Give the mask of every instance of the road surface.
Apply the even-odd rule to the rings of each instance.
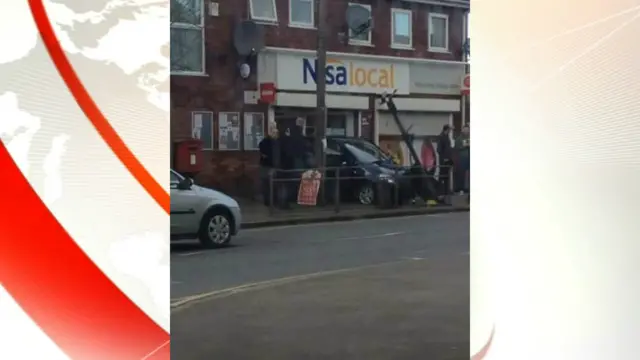
[[[172,303],[179,305],[172,310],[172,355],[185,360],[222,358],[252,360],[347,359],[421,359],[440,360],[469,358],[469,256],[469,213],[435,215],[286,227],[245,231],[235,241],[235,246],[220,250],[202,250],[195,244],[177,244],[172,247]]]

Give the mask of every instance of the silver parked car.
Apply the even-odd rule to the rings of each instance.
[[[238,233],[241,225],[241,211],[238,203],[230,197],[218,191],[198,186],[194,184],[192,179],[183,176],[170,169],[170,191],[171,201],[170,208],[171,238],[177,240],[198,238],[203,245],[210,248],[227,246],[232,237]]]

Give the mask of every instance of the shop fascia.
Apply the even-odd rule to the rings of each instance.
[[[381,93],[395,90],[402,94],[408,94],[410,87],[410,69],[409,62],[390,57],[360,56],[351,54],[329,53],[325,70],[327,90],[331,92],[366,93]],[[316,91],[317,82],[318,65],[314,52],[298,51],[274,51],[276,63],[276,76],[278,90]]]

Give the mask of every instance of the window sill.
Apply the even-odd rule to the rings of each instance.
[[[351,40],[349,40],[348,44],[352,46],[357,46],[372,47],[376,47],[370,42],[363,42]]]
[[[207,77],[210,75],[209,74],[201,72],[196,72],[178,71],[171,71],[170,74],[172,76],[190,76],[203,77]]]
[[[394,44],[391,44],[391,49],[398,50],[414,51],[416,49],[411,46]]]
[[[428,51],[434,53],[451,54],[451,53],[448,49],[442,48],[428,48]]]
[[[313,25],[303,24],[293,23],[289,23],[288,27],[293,28],[300,29],[313,30],[317,30],[317,28]]]
[[[276,19],[264,19],[252,18],[253,22],[254,20],[256,24],[271,26],[278,26],[278,20]]]

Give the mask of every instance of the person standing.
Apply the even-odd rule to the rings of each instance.
[[[267,136],[262,139],[259,144],[260,162],[260,175],[261,189],[264,205],[268,207],[271,206],[271,202],[272,196],[271,197],[272,188],[271,179],[274,175],[276,162],[275,164],[277,129],[274,124],[269,124]]]
[[[293,194],[291,189],[293,181],[295,165],[295,157],[294,144],[291,127],[289,127],[284,130],[284,134],[279,137],[277,142],[280,150],[279,156],[280,164],[277,176],[278,181],[277,192],[278,197],[277,198],[278,206],[284,209],[289,208],[292,200]]]
[[[456,139],[455,146],[458,158],[459,159],[454,173],[456,186],[455,187],[456,192],[463,194],[469,191],[467,184],[470,170],[470,129],[467,123],[462,129],[461,134]]]
[[[440,193],[441,197],[449,195],[449,185],[451,170],[453,163],[453,150],[451,142],[451,126],[447,124],[443,126],[442,130],[438,138],[438,143],[437,145],[439,161],[439,174],[438,181],[440,185]]]

